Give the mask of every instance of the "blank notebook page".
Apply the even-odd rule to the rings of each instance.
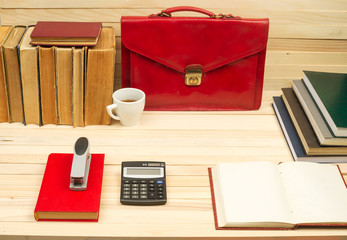
[[[217,165],[220,177],[219,182],[220,186],[221,202],[225,210],[225,219],[227,223],[238,222],[292,222],[292,218],[288,202],[287,202],[280,176],[276,164],[269,162],[248,162],[244,163],[221,163]]]
[[[283,163],[278,166],[283,177],[283,181],[286,187],[288,197],[294,210],[295,221],[299,223],[309,223],[330,222],[334,223],[343,222],[347,222],[347,189],[337,166],[333,165],[299,162],[288,163]]]

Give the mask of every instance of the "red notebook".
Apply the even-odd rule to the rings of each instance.
[[[101,22],[61,22],[39,21],[36,25],[31,35],[31,44],[35,45],[60,46],[95,46],[99,37],[102,26]]]
[[[62,154],[54,153],[49,155],[38,198],[34,212],[35,219],[39,221],[98,221],[99,216],[100,200],[103,174],[104,158],[104,154],[92,154],[87,187],[87,191],[71,191],[69,188],[70,180],[70,176],[73,154]]]

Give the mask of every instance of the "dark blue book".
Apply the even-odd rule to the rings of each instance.
[[[301,144],[300,139],[296,131],[293,123],[288,112],[284,103],[281,97],[273,97],[274,102],[273,103],[273,107],[277,118],[280,124],[281,128],[286,140],[289,147],[294,160],[297,161],[304,161],[324,163],[338,163],[347,162],[347,156],[334,156],[328,155],[320,156],[322,155],[314,156],[310,156],[306,155],[303,147]]]

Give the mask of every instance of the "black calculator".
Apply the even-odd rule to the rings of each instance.
[[[127,162],[122,162],[121,187],[120,200],[122,204],[135,205],[161,205],[167,203],[166,190],[166,182],[165,163],[163,162],[132,161]]]

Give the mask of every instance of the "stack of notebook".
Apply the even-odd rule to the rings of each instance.
[[[282,88],[282,97],[274,97],[274,101],[273,106],[276,114],[294,159],[296,161],[333,162],[347,162],[347,74],[305,71],[303,80],[294,80],[292,88]]]

